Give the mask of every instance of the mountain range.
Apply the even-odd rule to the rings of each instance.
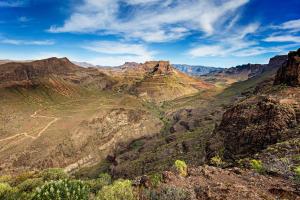
[[[8,174],[12,177],[6,182],[19,189],[14,192],[19,195],[30,194],[37,186],[28,185],[28,189],[23,191],[20,185],[37,179],[43,183],[47,181],[43,174],[47,170],[60,168],[74,179],[79,179],[97,191],[95,184],[100,173],[108,173],[115,180],[119,178],[132,180],[132,186],[140,200],[148,191],[162,195],[169,195],[165,199],[175,199],[184,194],[184,199],[244,199],[298,199],[300,195],[298,179],[300,140],[300,49],[289,54],[272,57],[268,64],[247,64],[226,69],[197,66],[173,65],[168,61],[150,61],[143,63],[129,62],[117,67],[96,67],[86,63],[75,63],[66,58],[51,58],[26,62],[4,61],[0,63],[0,175],[0,183],[7,180],[2,177]],[[188,168],[178,168],[178,163]]]

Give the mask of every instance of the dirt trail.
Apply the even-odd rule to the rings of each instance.
[[[36,136],[33,136],[26,132],[21,133],[2,139],[0,139],[0,143],[1,142],[9,140],[20,137],[21,136],[23,136],[31,139],[35,139],[39,138],[42,134],[43,133],[54,123],[60,119],[61,118],[53,117],[46,116],[40,115],[38,115],[38,113],[40,110],[36,111],[29,117],[34,118],[44,118],[53,119],[40,131],[39,132]]]

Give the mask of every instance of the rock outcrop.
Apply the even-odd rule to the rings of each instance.
[[[274,84],[277,85],[281,84],[285,84],[289,86],[293,86],[295,87],[300,86],[300,49],[296,50],[298,51],[293,51],[288,54],[288,59],[282,66],[278,71],[276,76]]]
[[[280,102],[270,97],[258,97],[260,98],[249,99],[233,107],[225,112],[220,125],[216,129],[213,137],[208,144],[208,159],[220,153],[220,149],[222,149],[224,158],[234,160],[251,155],[267,147],[268,145],[277,143],[281,139],[286,137],[285,130],[294,127],[296,123],[296,115],[294,109],[285,105],[280,104]]]

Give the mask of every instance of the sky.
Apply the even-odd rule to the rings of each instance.
[[[115,66],[120,65],[127,61],[142,62],[150,60],[168,60],[172,63],[221,67],[229,67],[249,63],[267,63],[270,57],[300,48],[300,0],[163,0],[0,0],[0,59],[24,60],[41,59],[51,57],[67,57],[71,60],[85,62],[105,66]]]

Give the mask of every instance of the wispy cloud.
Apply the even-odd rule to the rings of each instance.
[[[299,31],[300,31],[300,19],[295,19],[297,20],[291,20],[284,23],[278,26],[274,26],[280,29],[290,30]]]
[[[265,39],[264,40],[264,41],[269,42],[289,42],[300,43],[300,36],[288,35],[281,35],[277,36],[270,36]]]
[[[25,16],[22,16],[18,18],[18,21],[23,23],[28,22],[32,19],[29,19],[29,18]]]
[[[152,60],[155,53],[156,52],[150,51],[147,48],[147,47],[142,44],[134,44],[121,42],[107,41],[95,41],[97,42],[92,42],[84,45],[82,47],[91,51],[99,53],[99,57],[98,55],[96,59],[89,61],[95,64],[102,64],[114,66],[122,64],[127,61],[129,61],[144,62],[148,60]]]
[[[84,0],[82,5],[77,7],[69,18],[64,23],[62,26],[51,26],[48,31],[55,33],[65,32],[92,33],[108,34],[123,35],[127,38],[134,39],[140,39],[149,42],[163,42],[175,40],[182,38],[188,35],[193,31],[208,35],[215,33],[220,26],[230,19],[232,15],[238,11],[240,7],[246,4],[250,0],[229,0],[225,1],[213,0],[204,0],[200,1],[190,0],[183,1],[171,0],[118,0]],[[120,5],[126,3],[131,9],[127,16],[122,16],[122,11]]]
[[[233,28],[211,38],[206,38],[206,40],[210,41],[210,44],[204,45],[199,45],[195,44],[195,47],[191,48],[187,53],[189,55],[193,57],[199,57],[212,56],[210,57],[219,56],[246,56],[246,54],[239,53],[242,51],[258,48],[258,44],[256,41],[250,40],[246,37],[256,32],[259,28],[261,26],[257,23],[253,23],[243,27],[239,27],[238,29],[233,29]]]
[[[27,1],[23,0],[24,1],[18,0],[20,1],[16,0],[6,0],[8,1],[4,0],[1,0],[0,3],[0,7],[22,7],[26,5],[27,3]]]
[[[55,43],[54,41],[50,40],[21,40],[11,39],[7,39],[3,38],[5,39],[0,39],[0,43],[4,44],[17,45],[42,45],[40,46],[54,45]]]

